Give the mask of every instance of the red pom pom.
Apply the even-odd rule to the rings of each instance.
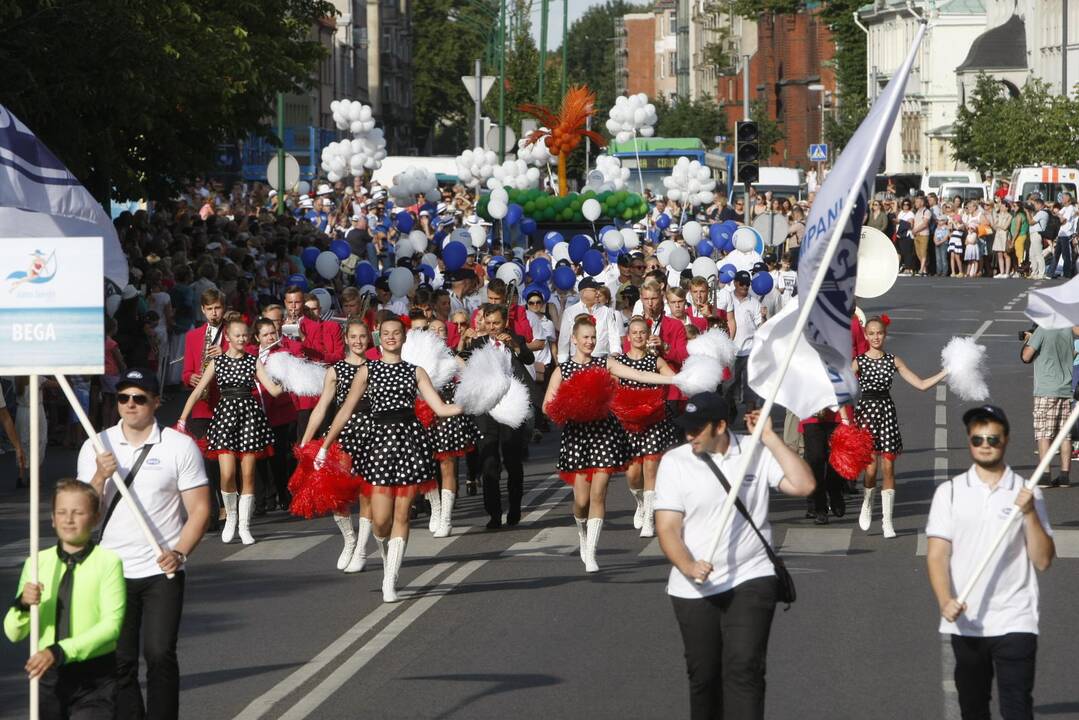
[[[333,512],[343,514],[348,512],[351,504],[357,499],[362,480],[349,472],[351,458],[336,443],[330,448],[322,468],[315,470],[314,459],[322,445],[317,442],[310,442],[302,448],[294,447],[294,454],[299,462],[287,486],[293,498],[289,509],[291,513],[308,519]]]
[[[665,415],[665,405],[666,391],[661,388],[638,388],[620,385],[615,393],[610,405],[610,409],[628,432],[635,433],[640,432],[662,420]]]
[[[733,376],[730,368],[724,367],[721,375],[722,381],[726,382],[731,380]]]
[[[421,398],[417,398],[414,404],[414,408],[417,418],[425,428],[431,428],[437,418],[431,407]]]
[[[576,373],[569,379],[562,382],[547,408],[548,417],[559,425],[568,422],[590,422],[604,419],[609,413],[611,400],[617,388],[615,380],[604,367],[592,367]]]
[[[882,313],[879,319],[882,324],[886,327],[890,326],[891,321],[890,317],[886,313]]]
[[[869,465],[873,458],[874,444],[872,435],[868,430],[854,425],[846,424],[840,424],[832,434],[830,440],[830,453],[829,460],[832,467],[843,477],[848,480],[855,480]]]

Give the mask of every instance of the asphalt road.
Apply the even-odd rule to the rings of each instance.
[[[451,540],[431,539],[425,520],[415,525],[401,574],[402,603],[382,605],[378,553],[363,574],[347,576],[333,569],[340,548],[339,533],[328,518],[307,522],[273,514],[256,522],[257,545],[246,548],[209,536],[191,560],[180,645],[183,717],[204,719],[247,718],[673,718],[688,716],[682,647],[664,587],[668,568],[654,541],[640,539],[632,527],[632,501],[620,476],[611,485],[608,521],[600,542],[600,574],[585,575],[577,554],[567,488],[552,475],[558,437],[553,433],[533,449],[527,469],[525,518],[517,528],[489,533],[478,497],[461,496]],[[964,405],[943,388],[918,393],[897,379],[896,400],[907,450],[898,463],[897,539],[882,539],[878,513],[868,534],[856,528],[859,499],[849,503],[847,516],[821,528],[803,518],[804,500],[772,498],[773,530],[798,584],[799,601],[775,617],[769,653],[767,715],[775,719],[958,718],[947,666],[951,654],[937,633],[937,611],[926,579],[923,531],[934,485],[969,465],[960,419]],[[1029,326],[1021,312],[1027,281],[902,279],[887,296],[864,306],[868,314],[886,310],[892,317],[890,348],[923,376],[938,369],[940,348],[954,335],[976,335],[989,349],[992,397],[1010,413],[1014,430],[1008,457],[1019,473],[1030,473],[1037,459],[1031,435],[1031,369],[1019,363],[1017,332]],[[1073,684],[1074,640],[1079,634],[1073,599],[1079,594],[1079,490],[1046,491],[1060,558],[1042,577],[1042,622],[1035,704],[1038,717],[1079,718],[1079,693]],[[14,592],[18,566],[25,554],[26,493],[12,491],[8,480],[0,496],[0,585]],[[19,671],[26,649],[0,644],[0,718],[25,717],[26,685]],[[53,478],[73,472],[73,453],[50,448],[46,475]],[[0,458],[0,477],[10,478],[10,457]]]

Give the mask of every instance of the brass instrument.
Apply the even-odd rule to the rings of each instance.
[[[208,344],[204,344],[204,348],[201,365],[201,375],[205,375],[206,370],[212,359],[209,355],[210,349],[218,345],[220,341],[221,333],[224,325],[222,322],[215,330],[213,340]],[[199,399],[202,401],[208,401],[209,391],[209,385],[202,392]],[[206,331],[209,332],[209,324]]]

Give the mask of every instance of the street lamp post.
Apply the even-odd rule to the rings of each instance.
[[[824,85],[820,83],[808,84],[807,89],[810,91],[815,91],[819,93],[820,105],[820,118],[819,141],[823,146],[825,140],[825,132],[824,128],[825,120],[825,95],[826,93]],[[817,170],[818,182],[820,182],[822,175],[823,161],[817,161]]]

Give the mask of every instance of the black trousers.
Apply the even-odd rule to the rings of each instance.
[[[179,670],[176,649],[178,632],[182,611],[185,581],[185,573],[180,571],[171,581],[162,574],[140,579],[127,579],[127,607],[116,650],[117,677],[116,716],[117,720],[177,720],[179,713]],[[139,665],[140,647],[147,666],[146,679],[147,692],[144,705],[139,684]]]
[[[41,720],[114,720],[114,700],[116,689],[116,657],[114,652],[87,660],[51,668],[42,675],[40,681],[39,713]]]
[[[726,592],[699,599],[671,598],[683,640],[690,688],[691,720],[759,720],[764,718],[765,684],[767,646],[777,598],[777,582],[774,576],[746,581]]]
[[[898,248],[901,259],[900,270],[912,270],[917,271],[920,266],[915,253],[914,240],[913,236],[908,234],[901,234],[898,238]]]
[[[740,404],[751,405],[758,408],[762,403],[758,395],[748,385],[748,356],[737,356],[735,360],[731,379],[722,384],[722,393],[728,403],[731,422],[738,416],[738,408]]]
[[[508,475],[507,485],[509,508],[508,514],[512,518],[520,518],[524,474],[523,461],[529,438],[527,424],[515,429],[498,423],[487,414],[474,419],[482,436],[478,446],[478,450],[482,472],[484,507],[491,518],[501,521],[502,513],[501,490],[501,471],[504,466]]]
[[[1000,713],[1004,720],[1029,720],[1033,718],[1033,692],[1037,646],[1037,635],[1029,633],[1010,633],[1001,636],[989,637],[968,637],[952,635],[951,642],[955,658],[954,678],[963,720],[987,720],[991,718],[990,706],[992,682],[996,674]]]
[[[815,512],[826,514],[831,504],[833,511],[837,508],[845,508],[842,492],[842,479],[829,462],[829,440],[837,426],[833,423],[818,423],[804,424],[805,460],[814,473],[816,486],[812,496]]]
[[[295,428],[293,422],[271,427],[274,436],[273,447],[274,454],[270,457],[258,460],[258,470],[256,478],[256,493],[255,506],[258,511],[274,505],[280,508],[287,509],[291,501],[287,486],[293,465],[291,448],[295,434]]]
[[[217,520],[222,503],[220,484],[220,472],[218,462],[205,462],[205,469],[211,488],[211,530]],[[204,439],[207,433],[212,418],[192,418],[187,421],[186,428],[196,439]]]

